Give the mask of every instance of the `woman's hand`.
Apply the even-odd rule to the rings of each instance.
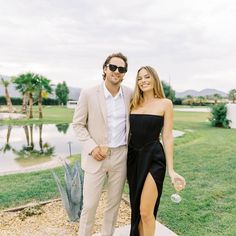
[[[171,177],[171,182],[174,186],[177,192],[178,191],[179,191],[185,188],[186,184],[185,178],[174,171],[173,171],[169,173],[170,179]]]

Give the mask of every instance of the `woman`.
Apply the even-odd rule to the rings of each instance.
[[[137,73],[136,82],[133,99],[131,103],[130,126],[130,139],[128,152],[127,169],[127,175],[130,191],[131,213],[131,227],[130,236],[153,236],[155,231],[155,220],[160,200],[166,170],[166,166],[173,185],[177,181],[181,181],[183,189],[185,185],[185,179],[173,170],[173,137],[172,133],[173,125],[173,109],[172,102],[165,98],[162,86],[156,71],[150,66],[140,67]],[[162,131],[163,148],[159,140],[159,136]]]

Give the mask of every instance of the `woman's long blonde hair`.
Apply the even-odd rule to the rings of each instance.
[[[143,93],[140,89],[138,85],[139,72],[144,68],[153,79],[154,81],[154,86],[153,90],[154,94],[154,97],[159,98],[165,98],[164,90],[163,89],[162,84],[157,73],[155,69],[150,66],[142,66],[137,72],[133,98],[130,105],[130,111],[137,108],[138,107],[142,104],[143,100]]]

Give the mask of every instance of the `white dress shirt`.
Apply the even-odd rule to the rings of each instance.
[[[126,114],[125,103],[123,93],[121,87],[119,90],[117,94],[113,97],[106,87],[104,82],[104,93],[105,97],[107,114],[108,130],[108,147],[114,148],[126,144]]]

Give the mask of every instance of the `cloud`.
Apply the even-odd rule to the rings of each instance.
[[[68,84],[75,86],[86,87],[101,81],[101,66],[107,55],[113,52],[121,51],[129,58],[129,70],[123,83],[133,87],[136,71],[140,66],[149,64],[155,67],[163,80],[170,81],[174,89],[181,91],[185,89],[202,89],[208,87],[220,89],[226,91],[233,86],[232,79],[236,75],[233,69],[235,65],[236,42],[236,32],[234,25],[235,20],[236,4],[234,0],[216,0],[202,1],[184,0],[180,2],[170,0],[162,1],[142,1],[128,2],[124,0],[113,2],[107,0],[97,2],[89,0],[78,1],[74,0],[47,0],[35,1],[25,0],[20,1],[12,0],[1,2],[0,15],[0,73],[11,75],[34,69],[36,73],[42,73],[55,83],[65,80]],[[224,77],[224,83],[220,82]]]

